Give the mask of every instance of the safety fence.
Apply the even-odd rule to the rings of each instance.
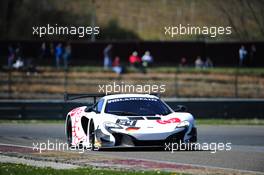
[[[209,71],[187,71],[176,67],[174,71],[168,72],[163,72],[149,71],[148,73],[144,74],[134,71],[120,76],[111,71],[106,71],[102,69],[99,71],[79,71],[70,69],[67,71],[54,69],[50,70],[41,71],[37,73],[32,73],[17,71],[0,71],[0,99],[63,99],[63,95],[65,92],[74,93],[106,93],[104,92],[100,91],[100,87],[112,86],[110,91],[116,91],[120,93],[129,93],[138,92],[138,88],[136,90],[126,89],[122,91],[118,90],[121,88],[114,89],[114,86],[134,85],[136,87],[141,87],[145,88],[139,93],[148,93],[153,86],[163,86],[165,90],[162,94],[163,97],[178,97],[223,98],[264,98],[264,76],[260,74],[240,74],[239,70],[228,73]]]
[[[192,113],[196,118],[224,118],[228,119],[255,118],[264,118],[264,100],[254,99],[248,100],[250,99],[165,99],[165,101],[172,109],[176,109],[178,105],[183,105],[187,107],[187,111]],[[75,102],[73,101],[65,103],[64,101],[58,100],[0,100],[0,119],[19,119],[23,120],[27,119],[46,120],[58,120],[65,119],[67,112],[76,107],[81,106],[89,106],[93,103],[90,101],[81,101]]]

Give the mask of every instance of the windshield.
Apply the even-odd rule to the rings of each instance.
[[[124,116],[139,116],[139,115],[143,116],[162,115],[167,115],[171,113],[171,111],[161,100],[154,98],[134,97],[131,97],[127,98],[119,98],[108,100],[106,105],[105,112],[106,113],[107,113]]]

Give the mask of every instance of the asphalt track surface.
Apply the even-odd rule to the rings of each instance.
[[[213,151],[183,151],[167,152],[159,150],[136,150],[132,151],[124,150],[119,151],[115,150],[94,152],[86,151],[87,157],[90,154],[100,154],[124,158],[131,158],[169,162],[215,167],[226,168],[251,171],[264,172],[264,126],[198,126],[198,142],[201,143],[231,143],[231,151],[218,151],[215,153],[210,153]],[[64,124],[0,124],[0,143],[28,146],[33,146],[33,143],[40,142],[47,143],[48,140],[54,142],[65,142],[64,129]]]

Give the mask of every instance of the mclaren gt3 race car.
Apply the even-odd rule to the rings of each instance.
[[[143,94],[117,94],[113,95],[108,95],[103,97],[91,107],[84,106],[73,109],[67,114],[66,121],[66,133],[68,144],[72,146],[84,146],[93,150],[103,148],[122,147],[153,146],[163,146],[167,142],[176,142],[187,143],[196,142],[197,138],[194,118],[190,113],[178,111],[178,112],[173,111],[172,109],[155,95]]]

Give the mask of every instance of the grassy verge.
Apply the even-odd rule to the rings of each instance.
[[[196,119],[196,124],[199,125],[264,125],[264,119],[259,119],[255,118],[253,119]],[[64,124],[65,121],[63,120],[0,120],[0,124],[8,123],[9,124],[48,124]]]
[[[49,168],[43,168],[30,166],[21,164],[1,163],[0,164],[0,174],[11,175],[26,175],[24,174],[31,175],[37,175],[35,174],[42,175],[73,175],[71,174],[78,175],[125,175],[123,174],[130,175],[155,175],[157,174],[162,175],[160,174],[168,175],[172,173],[158,171],[122,171],[108,170],[102,169],[82,168],[64,170],[60,170]],[[177,175],[178,174],[174,173],[173,174]]]
[[[199,69],[191,67],[185,68],[176,68],[172,69],[171,67],[156,67],[158,68],[153,68],[153,71],[160,72],[165,72],[188,73],[194,73],[213,74],[223,74],[232,75],[236,74],[241,75],[264,75],[264,68],[242,68],[236,69],[238,68],[222,67],[218,67],[206,69]]]
[[[181,68],[172,66],[168,66],[164,67],[165,66],[161,66],[159,67],[154,67],[148,68],[148,72],[153,73],[201,73],[208,74],[212,73],[225,74],[233,74],[237,73],[240,75],[264,75],[264,68],[239,68],[239,69],[232,67],[218,67],[207,69],[197,69],[193,67],[189,67]],[[104,70],[103,67],[95,66],[73,66],[75,67],[71,67],[69,71],[78,72],[113,72],[110,70]],[[44,71],[49,71],[56,70],[55,68],[51,67],[41,67],[40,69]],[[130,72],[135,72],[135,70],[130,68],[131,67],[127,67],[127,71]]]

